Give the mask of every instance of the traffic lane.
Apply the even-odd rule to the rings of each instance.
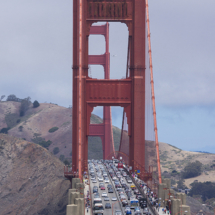
[[[120,205],[118,204],[121,204],[117,201],[112,201],[112,197],[117,197],[114,188],[113,189],[114,193],[108,193],[107,185],[110,184],[113,186],[111,182],[111,176],[110,178],[109,174],[107,174],[108,180],[109,178],[109,183],[105,183],[103,182],[105,186],[105,193],[106,191],[110,201],[104,201],[105,203],[108,202],[111,204],[111,209],[105,209],[105,215],[107,214],[108,215],[112,215],[112,210],[114,215],[115,214],[115,210],[119,210],[121,211]],[[104,170],[105,168],[107,172],[107,169],[106,168],[103,164]]]
[[[128,183],[126,179],[125,178],[125,182],[129,187],[130,189],[130,186],[134,183]],[[148,209],[150,214],[152,214],[152,212],[148,206],[147,207]],[[136,196],[136,193],[135,195],[133,190],[132,192],[133,196],[137,197]],[[143,215],[143,210],[145,210],[141,208],[141,210],[140,210]],[[134,210],[132,210],[132,214],[134,214]],[[127,196],[126,194],[126,197],[128,200]],[[127,200],[129,203],[131,202]]]
[[[122,177],[129,188],[130,188],[130,186],[134,183],[128,183],[126,179],[124,179],[126,178],[122,176]],[[129,201],[127,195],[124,191],[126,190],[123,189],[124,194],[125,194],[126,199],[128,203],[129,205],[130,203],[130,199]],[[122,206],[123,210],[124,211],[122,211],[124,215],[125,212],[125,208],[127,208]],[[141,213],[142,215],[143,213],[143,209],[140,209]],[[131,210],[132,214],[135,214],[134,210]],[[137,197],[136,196],[132,190],[132,192],[133,196]],[[118,198],[120,195],[118,194],[118,190],[117,192]],[[113,183],[114,185],[114,181],[111,179]],[[120,181],[120,178],[117,179]],[[120,183],[121,185],[121,182]]]
[[[93,206],[93,202],[94,196],[93,191],[93,187],[96,186],[98,187],[98,192],[100,195],[101,200],[102,198],[102,202],[104,209],[104,215],[112,215],[112,209],[113,207],[113,212],[114,214],[115,210],[120,210],[120,207],[119,202],[115,201],[111,201],[112,197],[116,197],[116,193],[108,193],[107,185],[110,183],[99,182],[98,179],[97,174],[96,176],[96,183],[92,183],[91,176],[90,177],[90,186],[92,197],[91,195],[92,201],[92,208]],[[102,193],[105,192],[106,192],[108,197],[109,197],[109,201],[105,201],[104,202],[104,197],[102,197]],[[105,187],[105,190],[101,190],[99,187],[99,183],[104,183]],[[111,205],[111,209],[105,209],[105,203],[106,203],[109,202]],[[95,166],[94,168],[95,173],[96,175]],[[111,180],[109,176],[108,179],[109,177],[109,181]]]

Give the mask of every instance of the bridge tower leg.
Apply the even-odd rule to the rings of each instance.
[[[146,23],[146,5],[145,0],[127,0],[123,1],[119,0],[105,0],[97,2],[93,0],[74,0],[73,3],[73,100],[72,153],[72,162],[73,170],[79,170],[79,177],[82,177],[82,171],[87,170],[88,150],[88,141],[90,118],[91,113],[94,107],[99,106],[119,106],[124,107],[128,121],[128,134],[130,137],[129,150],[129,164],[136,169],[135,161],[145,167],[145,45],[146,37],[145,33]],[[128,27],[129,31],[130,53],[130,75],[127,79],[113,80],[102,80],[92,79],[88,77],[88,40],[90,32],[90,28],[93,23],[98,21],[119,22],[125,23]]]

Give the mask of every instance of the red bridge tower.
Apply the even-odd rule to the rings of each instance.
[[[73,3],[73,125],[72,129],[73,134],[72,145],[72,160],[73,170],[79,169],[79,178],[84,170],[87,170],[88,150],[88,137],[90,134],[89,126],[91,113],[94,107],[99,106],[119,106],[123,107],[126,113],[128,124],[128,134],[130,139],[129,144],[129,163],[134,169],[134,159],[143,166],[145,166],[145,52],[146,30],[146,4],[145,0],[103,0],[99,1],[91,0],[74,0]],[[129,34],[129,45],[130,49],[129,54],[130,63],[129,73],[129,77],[125,79],[115,80],[101,80],[89,78],[88,73],[89,56],[88,55],[88,41],[91,24],[99,21],[118,22],[124,23],[128,26]]]

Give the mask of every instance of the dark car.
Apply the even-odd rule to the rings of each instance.
[[[93,193],[97,193],[98,191],[98,187],[94,186],[93,189]]]
[[[108,193],[113,193],[113,189],[111,188],[109,188],[108,191]]]
[[[111,208],[111,204],[110,203],[106,203],[105,205],[105,209],[107,209]]]
[[[109,184],[107,186],[108,190],[110,188],[112,188],[112,186],[113,185]]]
[[[122,206],[124,207],[128,205],[128,202],[126,201],[122,201]]]

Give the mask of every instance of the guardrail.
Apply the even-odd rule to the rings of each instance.
[[[151,211],[152,211],[153,215],[159,215],[159,214],[153,206],[149,200],[147,196],[139,185],[135,180],[132,175],[128,172],[126,168],[124,168],[124,169],[130,177],[135,185],[139,191],[147,200],[147,204]]]

